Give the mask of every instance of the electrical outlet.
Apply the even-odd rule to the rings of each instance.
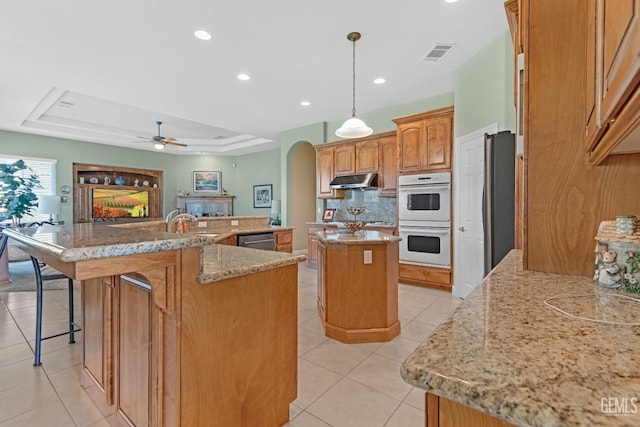
[[[364,250],[364,264],[372,264],[372,251],[370,250]]]
[[[239,221],[237,220],[231,220],[231,226],[237,226],[239,225]]]
[[[199,221],[198,224],[198,228],[206,228],[207,226],[207,222],[205,221]]]

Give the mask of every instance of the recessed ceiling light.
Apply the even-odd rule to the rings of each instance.
[[[250,80],[250,76],[246,74],[242,73],[240,74],[238,74],[237,77],[240,81],[241,80],[245,81]]]
[[[384,78],[380,77],[378,79],[377,77],[374,81],[375,84],[382,84],[386,82],[386,80]]]
[[[310,106],[311,104],[310,102],[305,100],[306,101],[301,101],[300,104],[302,106]]]
[[[459,0],[443,0],[447,3],[454,3],[458,1]]]
[[[194,34],[198,39],[205,40],[209,40],[212,38],[211,34],[204,30],[198,30],[194,32]]]

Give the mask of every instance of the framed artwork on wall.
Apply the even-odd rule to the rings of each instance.
[[[213,195],[222,195],[221,176],[221,171],[193,171],[193,192],[205,192],[209,193]]]
[[[324,222],[328,222],[333,221],[335,214],[336,209],[332,208],[328,208],[326,209],[325,209],[323,214],[323,218],[322,218]]]
[[[270,208],[272,200],[272,184],[264,184],[260,185],[253,185],[253,208]]]

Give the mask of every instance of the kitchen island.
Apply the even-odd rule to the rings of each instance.
[[[168,233],[151,229],[150,223],[140,223],[141,228],[103,223],[40,227],[5,231],[29,254],[82,282],[83,327],[81,382],[87,393],[114,425],[189,426],[193,425],[230,426],[280,426],[288,420],[289,403],[295,399],[297,391],[297,266],[306,257],[213,244],[215,237]]]
[[[374,231],[359,231],[354,234],[318,232],[318,310],[326,336],[330,337],[345,343],[388,342],[400,333],[400,323],[398,319],[398,247],[399,237]]]
[[[503,426],[511,424],[522,426],[640,426],[640,318],[639,303],[598,286],[589,278],[522,270],[521,252],[513,250],[454,313],[402,365],[401,373],[406,382],[426,390],[426,418],[428,427],[463,425]],[[568,316],[600,320],[596,322]],[[564,314],[555,309],[551,305],[568,313]]]

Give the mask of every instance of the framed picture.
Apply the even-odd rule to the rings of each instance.
[[[333,221],[335,214],[336,209],[330,208],[328,208],[324,210],[323,216],[322,220],[326,222],[329,221]]]
[[[265,184],[261,185],[253,185],[253,208],[270,208],[272,200],[272,184]]]
[[[221,176],[221,172],[217,171],[193,171],[193,192],[205,192],[218,195],[222,194]]]

